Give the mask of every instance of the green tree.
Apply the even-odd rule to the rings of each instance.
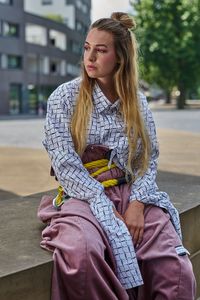
[[[131,1],[135,13],[135,17],[138,27],[136,33],[140,46],[141,55],[143,58],[142,75],[144,79],[151,83],[155,82],[164,89],[169,100],[172,89],[174,86],[181,92],[177,102],[177,107],[180,109],[184,108],[187,94],[191,87],[195,89],[200,81],[200,6],[200,0],[144,0],[138,1]]]

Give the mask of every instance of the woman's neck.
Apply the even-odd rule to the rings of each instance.
[[[103,82],[99,80],[97,80],[97,82],[103,93],[106,97],[111,103],[114,103],[118,98],[117,91],[116,93],[114,83],[113,81],[107,82]]]

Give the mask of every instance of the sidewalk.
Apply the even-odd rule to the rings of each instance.
[[[9,199],[18,196],[24,196],[41,192],[57,188],[57,183],[53,178],[49,176],[50,164],[48,156],[44,150],[36,149],[21,148],[7,147],[0,147],[0,199]]]
[[[160,155],[158,167],[159,170],[171,172],[188,175],[200,176],[200,134],[183,131],[166,129],[158,129],[157,131],[160,148]]]
[[[6,199],[13,198],[13,196],[24,196],[57,188],[57,183],[53,178],[49,176],[49,172],[50,164],[48,156],[43,149],[16,148],[12,147],[0,147],[0,199]],[[168,129],[157,129],[160,146],[159,170],[186,175],[200,176],[200,134]]]

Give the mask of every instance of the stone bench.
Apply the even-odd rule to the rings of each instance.
[[[36,215],[38,206],[41,198],[44,193],[19,198],[7,199],[1,199],[0,204],[0,218],[1,222],[0,239],[0,300],[50,300],[51,275],[52,269],[52,254],[44,250],[39,247],[41,231],[45,226],[38,221]],[[167,191],[169,193],[180,213],[185,245],[191,253],[191,257],[198,285],[198,292],[197,296],[200,297],[200,237],[199,233],[200,223],[200,192],[199,177],[174,174],[160,171],[158,177],[158,184],[161,190]],[[55,191],[51,191],[47,194],[55,194]]]

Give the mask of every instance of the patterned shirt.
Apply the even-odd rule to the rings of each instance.
[[[143,282],[137,261],[132,238],[124,222],[114,215],[110,199],[105,195],[104,188],[101,183],[91,177],[87,169],[83,166],[80,156],[75,152],[70,130],[70,124],[79,90],[80,82],[81,78],[77,78],[69,82],[62,84],[49,96],[45,128],[45,136],[44,145],[50,157],[52,165],[59,182],[70,197],[76,198],[88,202],[92,212],[106,233],[116,261],[117,275],[122,285],[127,289],[143,284]],[[120,99],[113,104],[107,99],[97,84],[96,84],[93,91],[93,109],[92,116],[88,132],[88,137],[87,144],[95,144],[104,145],[112,150],[110,160],[114,162],[120,169],[126,171],[128,156],[128,140],[124,128],[124,123],[119,113]],[[130,201],[138,200],[146,204],[152,204],[167,209],[178,234],[181,236],[180,225],[178,213],[172,204],[167,194],[159,191],[155,181],[157,170],[157,161],[159,153],[154,121],[146,100],[145,96],[139,93],[140,109],[147,129],[149,133],[151,144],[151,157],[149,162],[149,166],[145,174],[137,179],[132,185]],[[140,148],[140,143],[138,140],[138,152]]]

